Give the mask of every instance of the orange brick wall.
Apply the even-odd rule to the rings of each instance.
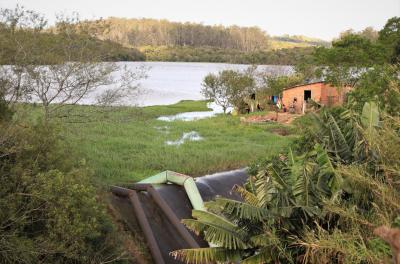
[[[301,112],[302,107],[304,99],[304,90],[311,90],[311,96],[312,100],[319,102],[320,102],[322,94],[322,87],[325,85],[322,83],[315,83],[313,84],[295,87],[290,89],[284,90],[282,96],[282,101],[284,105],[288,108],[292,105],[294,98],[297,98],[297,102],[295,106],[296,110],[296,112]]]
[[[294,98],[297,98],[296,108],[296,112],[301,112],[304,100],[304,90],[311,90],[311,98],[315,101],[327,105],[329,104],[334,105],[339,105],[343,103],[344,97],[343,95],[351,89],[348,87],[341,88],[339,93],[338,88],[319,82],[321,83],[315,83],[291,88],[283,91],[282,100],[283,104],[288,108],[292,105]]]
[[[340,89],[337,88],[329,85],[324,84],[321,94],[321,99],[319,102],[326,105],[332,103],[332,105],[339,105],[343,103],[345,97],[344,95],[348,92],[350,91],[350,87],[344,87]]]

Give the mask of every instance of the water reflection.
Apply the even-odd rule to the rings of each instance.
[[[175,141],[166,141],[167,146],[168,145],[172,145],[177,146],[184,144],[187,141],[198,141],[203,140],[203,139],[198,132],[194,131],[190,131],[192,132],[184,133],[183,132],[183,136],[179,139]]]

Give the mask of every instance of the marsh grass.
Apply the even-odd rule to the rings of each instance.
[[[241,124],[240,117],[221,115],[212,118],[189,122],[181,121],[166,122],[157,120],[157,116],[177,114],[181,112],[196,111],[207,111],[206,101],[182,101],[174,105],[137,108],[131,107],[117,107],[110,109],[106,109],[93,106],[72,106],[66,110],[68,114],[58,119],[64,138],[78,155],[84,157],[89,166],[94,169],[96,180],[106,184],[140,180],[144,178],[165,170],[171,170],[194,176],[243,167],[256,160],[270,156],[285,148],[290,143],[294,136],[280,136],[272,131],[280,126],[273,124]],[[164,142],[178,140],[186,132],[197,131],[203,139],[199,141],[187,141],[183,144],[178,146],[169,146]]]

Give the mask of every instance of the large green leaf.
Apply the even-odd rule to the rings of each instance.
[[[326,195],[335,195],[340,189],[342,183],[342,179],[340,175],[335,170],[327,152],[320,144],[316,144],[314,148],[316,155],[316,162],[319,168],[317,185],[319,189]]]
[[[205,203],[206,208],[222,208],[222,210],[230,215],[234,215],[240,219],[246,219],[262,221],[264,219],[268,216],[268,212],[266,208],[263,208],[251,205],[247,203],[242,202],[225,198],[216,198],[215,201]]]
[[[244,199],[244,201],[253,206],[260,206],[260,204],[256,195],[253,193],[238,185],[235,185],[233,189],[236,192]]]
[[[269,176],[267,171],[260,171],[255,182],[256,192],[257,199],[262,207],[267,207],[267,206],[272,199],[273,198],[273,194],[277,192],[276,188],[272,182],[272,178]]]
[[[205,240],[211,243],[228,249],[245,249],[249,246],[242,240],[245,238],[245,234],[238,229],[232,229],[226,226],[220,226],[212,223],[199,221],[199,220],[190,219],[186,219],[182,221],[188,228],[196,232],[202,232],[204,236]]]
[[[246,240],[246,233],[237,226],[224,218],[218,215],[209,212],[203,211],[193,210],[193,217],[198,219],[186,219],[182,221],[188,228],[198,233],[203,233],[205,239],[209,242],[217,245],[223,247],[230,249],[243,249],[249,246],[242,240]]]
[[[375,102],[366,102],[364,105],[361,118],[361,123],[364,129],[365,129],[366,137],[367,141],[371,142],[372,141],[376,131],[376,129],[379,125],[379,109]]]
[[[371,130],[379,126],[379,109],[375,102],[366,102],[363,107],[361,119],[361,122],[363,126],[366,130]]]
[[[291,190],[293,196],[297,202],[304,202],[307,206],[309,200],[308,196],[309,192],[309,179],[307,174],[304,168],[305,164],[304,165],[305,160],[303,156],[299,157],[295,159],[291,149],[289,149],[289,162],[290,162],[289,166],[290,170],[289,179]]]
[[[346,161],[347,161],[351,160],[352,156],[352,151],[341,128],[338,124],[334,117],[330,114],[327,114],[328,120],[328,124],[327,124],[329,128],[330,139],[334,152],[341,160]],[[331,145],[326,147],[331,148]]]

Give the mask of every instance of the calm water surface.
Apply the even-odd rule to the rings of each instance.
[[[197,63],[175,62],[120,62],[119,65],[126,65],[133,70],[137,67],[143,65],[149,69],[147,73],[148,78],[140,81],[143,92],[135,100],[129,99],[124,101],[123,105],[137,105],[141,106],[158,105],[165,105],[177,103],[181,100],[203,100],[204,98],[201,94],[201,84],[205,76],[210,73],[216,73],[219,71],[227,69],[246,69],[249,65],[230,64],[218,63]],[[268,70],[282,72],[291,72],[293,67],[287,66],[283,66],[267,65],[258,67]],[[92,98],[87,98],[81,103],[88,104],[93,104]]]

